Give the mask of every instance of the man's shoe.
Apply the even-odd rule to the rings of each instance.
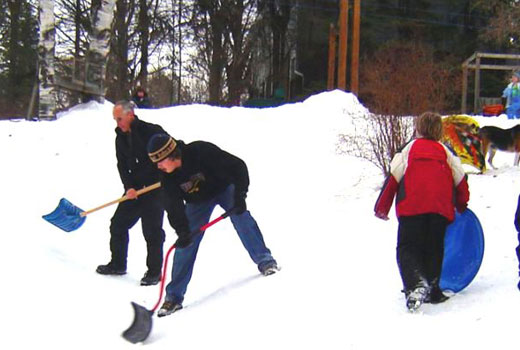
[[[442,290],[438,287],[432,287],[428,296],[425,298],[424,303],[438,304],[446,301],[450,298],[449,297],[443,294]]]
[[[141,280],[140,283],[141,286],[147,286],[154,285],[158,284],[161,280],[161,274],[153,274],[148,271],[145,274]]]
[[[181,304],[168,301],[165,301],[161,307],[158,312],[158,317],[163,317],[171,314],[183,308]]]
[[[115,264],[109,263],[105,265],[99,265],[96,270],[97,273],[104,275],[122,275],[126,274],[126,268],[122,268],[114,265]]]
[[[260,268],[260,272],[265,276],[268,276],[273,274],[280,270],[280,269],[275,261],[272,262],[265,265]]]
[[[408,309],[410,312],[414,312],[418,310],[421,305],[423,304],[428,292],[426,287],[417,287],[407,295],[406,305]]]

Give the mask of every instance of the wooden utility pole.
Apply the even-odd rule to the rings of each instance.
[[[336,49],[336,36],[337,32],[335,26],[331,22],[329,30],[329,42],[328,65],[328,71],[327,90],[334,90],[335,75],[335,71]]]
[[[359,56],[360,34],[360,4],[361,0],[354,0],[353,15],[353,23],[352,46],[351,73],[351,92],[358,96],[359,86]]]
[[[346,91],[346,78],[347,56],[347,48],[348,26],[348,0],[340,0],[340,7],[339,30],[339,41],[338,64],[338,89]]]

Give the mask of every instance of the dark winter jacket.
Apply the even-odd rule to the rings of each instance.
[[[131,188],[138,189],[157,182],[160,180],[160,172],[155,164],[153,164],[149,158],[147,151],[147,144],[150,138],[155,134],[164,132],[161,126],[145,122],[136,117],[131,125],[131,131],[127,133],[122,132],[120,128],[115,129],[117,135],[115,140],[116,148],[117,166],[125,191]]]
[[[146,109],[147,108],[152,108],[151,103],[147,95],[145,94],[141,99],[139,96],[135,95],[132,97],[132,101],[136,104],[138,108]]]
[[[452,154],[448,148],[439,142],[422,138],[412,141],[393,157],[391,164],[391,174],[387,180],[375,205],[376,216],[385,217],[391,208],[393,199],[397,193],[396,204],[396,213],[398,217],[405,216],[410,216],[429,213],[437,213],[452,221],[455,215],[455,207],[460,212],[464,211],[469,200],[469,191],[465,173],[458,157]]]
[[[187,144],[177,140],[177,146],[181,151],[181,167],[169,174],[164,173],[161,182],[166,195],[166,208],[170,222],[179,236],[189,233],[188,221],[184,211],[184,202],[195,203],[209,200],[221,193],[232,183],[235,187],[235,195],[239,194],[245,196],[248,190],[249,182],[248,170],[244,161],[209,142],[197,141]]]

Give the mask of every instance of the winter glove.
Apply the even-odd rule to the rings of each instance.
[[[456,207],[457,212],[461,214],[467,209],[467,203],[463,204],[457,204]]]
[[[246,192],[241,191],[243,192],[237,192],[235,193],[234,204],[234,214],[239,215],[243,213],[247,210],[247,207],[245,199],[247,195],[246,196]]]
[[[178,236],[180,237],[176,240],[175,245],[178,248],[185,248],[191,245],[192,243],[192,235],[188,233],[186,234],[182,234]]]
[[[390,219],[389,218],[385,213],[376,211],[375,214],[376,217],[378,218],[386,221]]]

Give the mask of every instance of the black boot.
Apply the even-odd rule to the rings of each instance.
[[[119,266],[111,262],[105,265],[99,265],[96,270],[97,273],[104,275],[122,275],[126,274],[126,267]]]
[[[153,273],[149,271],[147,271],[141,280],[140,285],[143,286],[147,286],[154,285],[158,284],[161,280],[161,273]]]
[[[428,297],[425,301],[426,303],[437,304],[442,303],[448,300],[449,298],[448,296],[444,295],[442,291],[438,285],[435,285],[431,287],[430,292]]]

